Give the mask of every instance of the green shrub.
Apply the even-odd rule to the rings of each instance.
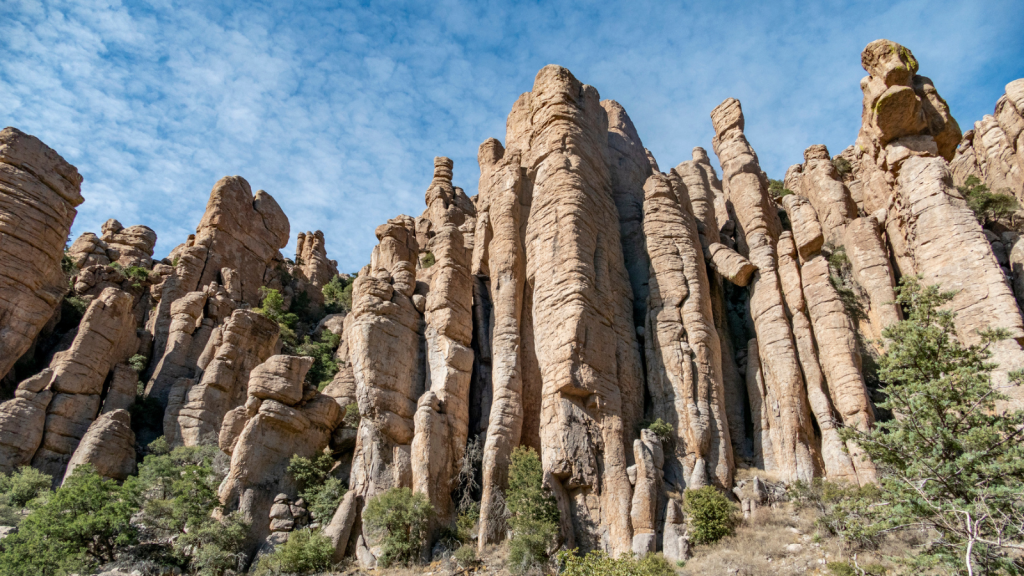
[[[306,500],[308,509],[311,513],[314,519],[322,523],[329,522],[345,494],[347,490],[343,482],[339,479],[330,475],[334,460],[328,450],[313,459],[294,455],[290,461],[288,471],[295,479],[300,489],[299,496]]]
[[[663,441],[667,441],[673,438],[675,431],[672,426],[658,417],[656,420],[648,424],[643,428],[650,430]]]
[[[456,536],[460,542],[467,544],[473,541],[472,534],[473,529],[480,516],[480,502],[472,502],[466,506],[464,510],[460,511],[457,518],[456,527]]]
[[[146,356],[139,354],[134,354],[128,361],[129,366],[138,373],[141,374],[145,369],[148,363],[148,359]]]
[[[31,501],[31,513],[20,523],[18,531],[3,540],[0,552],[0,575],[7,576],[50,575],[65,574],[69,571],[87,572],[97,566],[115,559],[115,547],[133,542],[136,533],[129,521],[135,509],[132,500],[116,482],[100,477],[90,464],[78,467],[51,496]]]
[[[612,558],[602,551],[595,550],[581,557],[576,549],[560,551],[557,555],[557,561],[561,568],[559,572],[560,576],[673,576],[675,571],[664,557],[659,554],[650,554],[640,558],[631,553],[626,554],[616,559]]]
[[[203,524],[213,509],[219,505],[217,489],[224,476],[213,469],[213,460],[219,451],[216,446],[195,446],[191,447],[179,447],[167,453],[147,455],[139,466],[138,475],[129,478],[124,485],[125,490],[133,496],[141,510],[140,521],[161,536],[172,537],[189,531],[191,527]],[[159,449],[162,438],[154,443]]]
[[[773,198],[777,200],[787,195],[793,194],[792,191],[784,187],[783,181],[774,179],[769,179],[769,186],[768,191]]]
[[[693,531],[692,542],[696,544],[711,544],[732,533],[735,522],[733,506],[726,497],[716,488],[712,486],[707,486],[694,490],[684,490],[684,503],[683,507]]]
[[[455,559],[462,568],[467,568],[476,564],[477,562],[475,548],[472,544],[464,544],[456,550],[454,554]]]
[[[559,513],[553,497],[543,488],[543,470],[539,455],[530,447],[517,447],[512,452],[509,470],[509,486],[506,496],[506,503],[509,513],[508,522],[512,532],[509,544],[509,568],[514,573],[522,573],[548,561],[548,552],[558,533]]]
[[[378,560],[383,568],[396,563],[407,564],[414,563],[419,557],[427,536],[429,518],[434,513],[433,508],[426,496],[420,493],[413,493],[409,488],[393,488],[369,500],[362,515],[371,537],[379,541],[383,552]]]
[[[1008,191],[990,192],[987,186],[982,183],[977,177],[972,175],[967,178],[963,186],[957,187],[966,201],[969,207],[974,213],[979,223],[983,225],[991,221],[1008,218],[1014,214],[1020,207],[1015,197]]]
[[[420,258],[421,266],[423,269],[433,266],[436,262],[435,255],[434,257],[433,253],[428,251],[423,254]]]
[[[352,291],[354,283],[354,278],[347,281],[340,276],[335,276],[323,287],[322,291],[325,302],[325,311],[328,313],[339,313],[351,311],[352,301]]]
[[[323,390],[332,380],[339,369],[338,365],[334,358],[334,354],[340,343],[342,337],[324,329],[318,340],[314,340],[309,336],[305,336],[303,343],[295,347],[294,354],[301,356],[309,356],[314,358],[314,362],[307,374],[305,379],[307,383],[317,386],[319,390]]]
[[[877,486],[873,484],[861,486],[830,482],[816,477],[809,483],[797,481],[790,485],[787,492],[791,501],[799,507],[813,507],[817,512],[816,524],[823,531],[829,534],[840,536],[862,547],[873,547],[877,545],[882,532],[870,522],[871,508],[879,504],[880,492]]]
[[[193,525],[187,533],[180,536],[174,543],[174,548],[179,558],[187,559],[188,564],[194,573],[200,576],[221,576],[226,570],[242,570],[246,554],[239,551],[248,533],[249,525],[238,511],[220,521],[208,517]]]
[[[126,277],[126,278],[133,281],[132,286],[134,288],[142,288],[142,283],[150,281],[150,271],[144,267],[136,266],[131,266],[123,271]]]
[[[355,429],[359,427],[360,420],[360,416],[358,404],[353,402],[345,406],[345,414],[343,418],[343,422],[350,427]]]
[[[833,165],[840,177],[843,178],[852,172],[853,168],[850,162],[846,159],[840,156],[833,159],[832,162]]]
[[[299,315],[284,311],[284,298],[279,291],[262,285],[260,289],[261,302],[259,308],[253,308],[253,312],[277,322],[277,326],[281,332],[281,339],[287,348],[295,346],[295,330],[292,329],[299,320]]]
[[[52,483],[52,477],[28,466],[22,466],[10,475],[0,475],[0,492],[9,505],[17,507],[23,507],[42,493],[50,488]]]
[[[327,571],[331,568],[331,559],[334,552],[334,548],[329,538],[318,532],[313,532],[307,529],[290,532],[287,542],[277,547],[273,553],[262,556],[252,573],[255,576],[275,576],[289,574],[314,574]]]

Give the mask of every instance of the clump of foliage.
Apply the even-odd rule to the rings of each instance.
[[[129,358],[128,363],[131,368],[137,373],[141,374],[145,369],[148,363],[148,358],[141,354],[136,354]]]
[[[652,422],[648,422],[642,428],[650,430],[664,442],[672,439],[675,431],[671,424],[664,422],[661,418],[657,418]]]
[[[733,507],[724,494],[712,486],[707,486],[694,490],[688,490],[684,491],[683,509],[693,530],[691,541],[696,544],[712,544],[731,534],[735,524],[735,516]]]
[[[273,553],[262,556],[259,562],[252,572],[253,576],[274,576],[290,574],[316,574],[325,572],[331,568],[331,559],[334,552],[334,548],[329,538],[319,532],[314,532],[308,529],[304,529],[291,532],[287,541],[283,544],[277,547]]]
[[[509,514],[508,523],[512,533],[509,543],[509,568],[514,573],[523,573],[548,561],[548,551],[558,533],[559,513],[553,497],[543,486],[543,470],[539,456],[531,447],[517,447],[512,452],[509,470],[509,487],[505,497]]]
[[[941,564],[956,571],[1020,573],[1024,568],[1024,543],[1024,411],[999,408],[996,403],[1007,398],[992,383],[991,343],[1009,337],[1005,330],[980,331],[981,343],[965,344],[955,335],[954,312],[945,307],[955,294],[941,291],[937,286],[922,287],[915,278],[905,276],[897,292],[897,300],[907,312],[906,319],[882,331],[889,348],[878,363],[887,398],[879,405],[900,415],[864,433],[848,427],[841,431],[844,440],[857,442],[881,471],[878,500],[886,505],[865,508],[865,529],[890,530],[912,525],[936,531],[940,536],[907,562],[920,566]],[[1024,373],[1010,373],[1013,385],[1024,384]]]
[[[318,339],[314,339],[309,336],[305,336],[303,342],[294,348],[294,355],[313,357],[314,361],[306,375],[305,382],[317,386],[319,390],[323,390],[332,380],[339,368],[334,356],[342,337],[324,329]]]
[[[792,191],[784,187],[783,181],[774,179],[769,179],[769,186],[768,190],[770,194],[776,201],[785,196],[793,194]]]
[[[968,206],[974,213],[979,223],[983,225],[988,222],[1011,217],[1020,207],[1015,197],[1010,192],[990,192],[987,186],[980,181],[977,177],[972,175],[965,180],[964,185],[956,187],[967,202]]]
[[[0,525],[11,526],[17,526],[21,519],[19,512],[31,501],[43,494],[47,493],[52,483],[51,477],[29,466],[23,466],[8,475],[0,475]]]
[[[260,307],[254,309],[255,312],[275,322],[279,325],[282,340],[289,344],[294,344],[295,340],[295,333],[293,329],[294,325],[298,322],[298,315],[285,311],[284,299],[279,290],[264,287],[260,287],[259,291],[262,299]]]
[[[816,525],[825,533],[840,536],[862,547],[874,547],[878,545],[883,527],[872,525],[869,520],[874,508],[878,506],[882,496],[876,484],[868,484],[861,486],[830,482],[816,477],[809,483],[798,481],[793,483],[787,491],[790,499],[799,507],[813,507],[817,513]]]
[[[560,551],[557,555],[557,562],[561,568],[559,572],[560,576],[673,576],[676,572],[664,557],[659,554],[650,554],[640,558],[630,552],[616,559],[601,550],[594,550],[585,555],[579,555],[577,549]]]
[[[245,559],[245,554],[239,550],[246,538],[249,526],[240,512],[234,512],[222,521],[209,519],[197,524],[188,532],[180,536],[175,542],[174,549],[180,557],[187,557],[189,566],[194,573],[200,576],[220,576],[227,571],[240,569]]]
[[[224,476],[214,468],[214,460],[219,451],[215,446],[179,447],[169,451],[166,441],[161,437],[149,445],[149,453],[139,467],[139,475],[128,478],[123,489],[131,495],[140,511],[136,523],[149,535],[159,539],[174,539],[173,551],[175,558],[203,574],[218,575],[228,569],[237,569],[241,557],[237,554],[249,527],[239,515],[232,515],[222,521],[211,518],[211,513],[219,504],[217,489]]]
[[[433,266],[436,262],[435,255],[434,257],[433,253],[428,251],[423,254],[420,258],[421,267],[425,269]]]
[[[461,567],[467,568],[476,564],[477,562],[475,547],[471,544],[464,544],[455,551],[453,555],[455,559]]]
[[[311,460],[294,454],[289,463],[288,471],[295,479],[299,487],[299,496],[306,500],[308,509],[314,519],[322,523],[329,522],[347,490],[342,481],[330,474],[334,461],[329,451],[325,451]]]
[[[343,423],[351,428],[355,429],[359,427],[361,417],[359,411],[358,403],[353,402],[345,406],[345,413],[343,419]]]
[[[850,162],[845,158],[840,156],[833,159],[832,162],[833,166],[836,170],[840,177],[843,178],[852,172],[853,168]]]
[[[346,313],[351,310],[352,302],[352,293],[354,282],[354,278],[347,280],[339,275],[334,277],[323,287],[322,291],[325,303],[325,310],[328,314],[335,313]]]
[[[138,266],[131,266],[123,270],[124,275],[129,279],[133,281],[131,287],[138,289],[142,288],[142,283],[150,281],[150,271],[144,267]]]
[[[116,546],[133,543],[137,530],[128,522],[136,508],[130,495],[113,481],[100,477],[90,464],[77,467],[59,489],[43,498],[37,498],[29,502],[31,512],[20,524],[17,532],[0,541],[0,575],[7,576],[52,575],[73,572],[85,573],[102,564],[114,560]]]
[[[428,522],[434,511],[432,505],[424,494],[414,492],[408,488],[393,488],[369,500],[363,514],[363,519],[372,537],[381,543],[382,554],[377,561],[385,568],[393,564],[410,564],[415,562],[418,558],[428,535]]]

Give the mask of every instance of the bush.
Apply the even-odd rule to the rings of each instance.
[[[383,568],[395,563],[411,564],[418,559],[427,537],[428,520],[435,511],[426,496],[420,493],[413,493],[409,488],[393,488],[369,500],[363,514],[363,518],[371,536],[381,543],[382,553],[378,560]]]
[[[215,446],[197,446],[193,447],[179,447],[167,453],[147,455],[139,466],[138,475],[129,478],[124,485],[125,490],[133,496],[141,510],[139,523],[158,537],[173,537],[190,531],[192,527],[203,525],[208,519],[210,512],[219,505],[217,489],[224,476],[213,469],[213,459],[219,451]],[[151,448],[166,448],[166,442],[161,438],[151,444]]]
[[[873,508],[881,504],[881,493],[875,484],[860,486],[829,482],[820,478],[815,478],[811,483],[795,482],[789,487],[788,493],[791,500],[799,507],[813,507],[817,512],[816,524],[824,533],[840,536],[862,547],[877,547],[882,531],[871,524],[870,517]]]
[[[136,266],[132,266],[122,271],[128,279],[133,281],[132,286],[134,288],[142,288],[142,282],[150,282],[150,271],[144,267]]]
[[[644,428],[650,430],[664,442],[673,438],[675,431],[672,426],[658,417],[656,420],[647,424]]]
[[[148,359],[146,356],[139,354],[134,354],[128,361],[129,366],[137,373],[141,374],[145,369],[148,363]]]
[[[853,168],[850,162],[846,159],[840,156],[833,159],[832,162],[833,165],[840,177],[843,178],[852,172]]]
[[[313,532],[307,529],[290,532],[287,542],[277,547],[273,553],[262,556],[252,573],[255,576],[274,576],[288,574],[313,574],[328,571],[331,567],[331,560],[334,552],[334,548],[329,538],[318,532]]]
[[[334,354],[342,338],[328,330],[324,330],[318,340],[314,340],[309,336],[305,336],[303,343],[294,348],[294,355],[314,357],[314,362],[307,374],[305,380],[309,384],[317,386],[319,390],[323,390],[332,380],[339,369],[338,365],[334,358]]]
[[[509,566],[512,573],[522,573],[535,566],[546,563],[548,559],[548,550],[554,542],[558,532],[559,513],[553,497],[543,488],[543,470],[539,455],[530,447],[517,447],[512,452],[509,470],[509,486],[506,497],[506,503],[510,515],[508,521],[512,534],[509,544]]]
[[[640,558],[631,553],[626,554],[617,559],[613,559],[604,552],[599,550],[595,550],[583,556],[578,555],[578,550],[561,550],[557,555],[557,560],[561,568],[559,572],[560,576],[673,576],[676,572],[664,557],[658,554],[650,554]]]
[[[350,427],[356,429],[359,427],[360,420],[360,416],[358,404],[353,402],[345,406],[345,413],[343,418],[343,422]]]
[[[326,451],[312,460],[297,455],[293,456],[289,463],[288,472],[295,478],[300,490],[299,496],[306,500],[308,509],[311,513],[314,520],[324,523],[329,522],[345,494],[347,490],[343,483],[340,479],[330,476],[330,472],[334,464],[333,457]]]
[[[977,177],[972,175],[967,178],[963,186],[957,187],[966,201],[968,206],[974,213],[979,223],[983,225],[991,221],[1008,218],[1014,214],[1020,207],[1015,197],[1008,191],[990,192],[987,186],[982,183]]]
[[[181,535],[174,543],[174,550],[180,558],[186,558],[191,569],[200,576],[221,576],[226,570],[242,570],[246,554],[239,551],[248,533],[249,525],[238,511],[221,521],[207,517],[197,524],[192,526],[188,533]]]
[[[277,323],[281,331],[281,337],[287,343],[294,344],[295,335],[292,329],[298,320],[298,315],[284,311],[284,299],[279,290],[262,287],[259,290],[262,298],[261,306],[252,310]]]
[[[434,257],[433,253],[428,251],[423,254],[420,258],[421,267],[425,269],[433,266],[436,262],[435,255]]]
[[[787,195],[793,194],[792,191],[784,187],[783,181],[774,179],[769,179],[769,186],[768,190],[771,196],[776,200],[778,200]]]
[[[684,490],[684,501],[683,508],[688,517],[688,521],[693,530],[692,542],[696,544],[711,544],[732,533],[735,522],[733,506],[719,490],[712,486],[707,486],[694,490]]]
[[[66,573],[70,571],[86,572],[101,564],[115,560],[115,546],[128,544],[134,541],[136,531],[129,521],[135,509],[131,498],[114,481],[101,478],[90,465],[83,465],[76,468],[63,485],[48,497],[33,500],[31,513],[20,523],[18,532],[0,541],[0,575],[45,575]]]
[[[453,555],[460,567],[467,568],[476,564],[477,560],[474,546],[467,543],[458,548]]]
[[[325,303],[325,310],[328,314],[333,313],[341,313],[350,311],[352,304],[352,291],[354,283],[354,278],[347,281],[340,276],[335,276],[323,287],[322,291]]]
[[[22,518],[19,512],[31,501],[38,497],[47,493],[52,483],[52,478],[26,465],[9,475],[0,475],[0,525],[9,526],[17,526]]]

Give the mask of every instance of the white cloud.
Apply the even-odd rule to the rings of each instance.
[[[710,110],[728,96],[741,99],[747,116],[747,132],[769,174],[778,178],[809,144],[824,143],[836,153],[855,139],[860,117],[859,52],[868,41],[885,36],[909,46],[965,128],[993,107],[1006,82],[1024,75],[1024,41],[1018,32],[1024,9],[1019,2],[844,2],[718,3],[682,7],[650,2],[532,3],[496,6],[452,0],[430,3],[391,3],[376,9],[348,3],[341,7],[297,9],[290,4],[231,7],[210,4],[180,5],[169,0],[127,4],[100,1],[8,3],[0,30],[0,121],[37,135],[76,165],[85,177],[83,203],[72,234],[97,229],[106,218],[149,225],[159,232],[158,256],[180,243],[199,221],[212,185],[223,175],[238,174],[273,194],[288,213],[294,231],[324,229],[330,256],[345,270],[356,270],[369,258],[375,226],[398,213],[421,213],[434,155],[453,157],[456,183],[473,194],[479,173],[475,160],[477,145],[489,136],[503,138],[506,114],[543,64],[559,63],[627,108],[645,142],[665,168],[689,158],[692,146],[711,147]]]

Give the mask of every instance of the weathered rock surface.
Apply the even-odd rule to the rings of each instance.
[[[9,127],[0,131],[0,296],[0,377],[6,375],[17,360],[29,349],[40,330],[58,307],[68,286],[61,265],[63,249],[76,213],[75,207],[84,201],[80,193],[82,178],[74,167],[39,140],[14,128]]]
[[[1024,79],[1019,79],[1007,84],[1004,95],[997,101],[993,115],[986,115],[964,134],[950,167],[956,185],[963,185],[969,176],[974,176],[986,184],[991,191],[1011,194],[1020,200],[1024,199]]]
[[[290,460],[295,454],[310,459],[327,447],[332,432],[340,423],[343,413],[333,399],[310,388],[303,388],[303,381],[314,359],[307,357],[274,356],[252,371],[251,392],[285,388],[304,390],[298,400],[290,403],[249,395],[245,408],[245,422],[236,438],[221,438],[221,447],[230,447],[231,461],[230,471],[217,492],[227,511],[239,510],[247,521],[251,523],[244,550],[252,555],[271,532],[272,508],[279,493],[294,494],[297,488],[286,472]]]
[[[125,361],[137,351],[138,343],[132,310],[133,298],[128,294],[115,288],[106,288],[90,305],[86,311],[70,349],[55,354],[51,364],[52,376],[49,386],[54,395],[48,406],[42,443],[32,459],[32,466],[50,475],[58,481],[62,478],[69,460],[100,410],[104,382],[115,365]]]
[[[131,417],[127,410],[117,409],[103,414],[91,424],[68,463],[64,479],[68,478],[79,465],[91,464],[100,476],[122,481],[135,472],[135,435],[131,428]]]
[[[676,187],[668,176],[659,174],[650,177],[645,185],[644,230],[651,263],[649,307],[649,315],[645,332],[648,363],[648,389],[651,396],[653,415],[672,425],[680,441],[675,442],[675,451],[667,460],[666,480],[674,485],[696,488],[711,484],[724,488],[732,484],[733,459],[726,414],[721,362],[721,344],[713,319],[709,282],[698,235],[697,225],[685,187],[680,181]]]
[[[234,311],[226,323],[211,335],[199,364],[204,371],[198,382],[189,378],[179,378],[169,392],[168,406],[164,418],[164,435],[169,444],[191,446],[217,442],[224,417],[229,411],[246,401],[250,372],[270,357],[278,340],[279,328],[275,322],[255,312],[243,309]]]
[[[337,262],[327,258],[324,235],[322,231],[318,230],[314,232],[299,233],[297,237],[295,275],[302,282],[299,289],[307,294],[314,305],[322,305],[324,300],[322,290],[332,279],[338,275]]]
[[[712,120],[715,130],[714,147],[722,165],[727,197],[739,219],[738,229],[743,238],[748,258],[758,269],[750,285],[750,311],[756,332],[766,397],[761,400],[762,408],[768,412],[767,433],[771,438],[772,463],[786,480],[810,479],[814,474],[813,435],[804,383],[791,329],[785,314],[776,261],[776,243],[782,227],[768,192],[766,180],[758,167],[756,154],[745,139],[743,132],[743,115],[738,101],[729,98],[712,112]],[[748,393],[751,376],[748,371]]]

